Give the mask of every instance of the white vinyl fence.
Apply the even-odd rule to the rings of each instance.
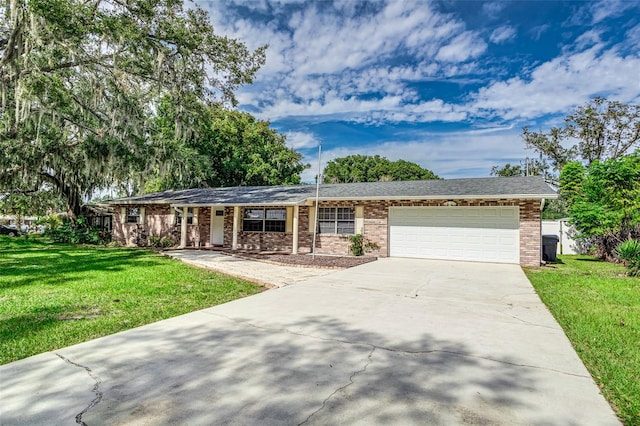
[[[559,240],[557,248],[557,254],[579,254],[579,247],[575,240],[571,237],[576,234],[574,228],[567,224],[568,219],[561,219],[557,220],[542,220],[542,235],[555,235],[559,237]]]

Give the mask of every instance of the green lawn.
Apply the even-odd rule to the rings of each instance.
[[[263,288],[248,282],[193,267],[143,249],[104,248],[48,244],[46,241],[0,236],[0,365],[30,356],[222,303],[259,292]]]
[[[610,403],[615,407],[620,417],[626,425],[640,425],[640,278],[627,277],[623,266],[599,261],[587,256],[560,256],[560,263],[541,268],[525,268],[526,273],[541,298],[564,329],[569,339]]]

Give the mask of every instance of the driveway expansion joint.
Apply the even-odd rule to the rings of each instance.
[[[89,404],[88,406],[75,416],[76,423],[83,426],[87,426],[85,422],[81,419],[85,414],[102,400],[103,394],[100,390],[101,379],[96,375],[93,372],[89,367],[82,365],[71,360],[58,353],[54,354],[67,363],[76,367],[84,369],[87,373],[95,382],[92,391],[96,396]]]
[[[362,374],[366,372],[367,368],[371,362],[373,354],[377,347],[373,346],[367,357],[367,360],[363,368],[352,373],[349,378],[349,382],[342,386],[336,389],[328,396],[323,401],[321,407],[312,413],[302,422],[297,425],[301,426],[309,422],[311,419],[313,417],[324,409],[329,400],[336,394],[341,391],[354,384],[354,378],[358,375]]]

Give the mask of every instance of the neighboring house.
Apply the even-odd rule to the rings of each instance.
[[[349,235],[360,234],[379,245],[379,249],[371,255],[512,263],[524,265],[539,265],[541,258],[541,209],[544,199],[557,198],[556,193],[539,177],[495,177],[489,178],[416,181],[404,181],[319,185],[316,248],[318,254],[345,255],[349,253]],[[169,191],[113,200],[108,203],[114,206],[113,240],[129,245],[145,245],[150,236],[171,238],[182,247],[221,246],[229,249],[276,250],[292,253],[311,253],[316,210],[316,185],[292,186],[211,188]]]
[[[102,203],[96,203],[92,204],[87,204],[83,205],[83,215],[87,218],[88,222],[92,227],[105,231],[110,232],[112,231],[113,215],[113,210],[111,205]]]
[[[552,220],[542,220],[542,235],[555,235],[558,237],[557,254],[579,254],[583,251],[577,241],[573,239],[577,232],[572,226],[568,224],[568,218],[562,218],[564,219]]]
[[[19,225],[22,231],[26,231],[30,228],[35,227],[35,223],[39,217],[33,216],[23,216],[19,217],[15,215],[0,215],[0,224],[9,225],[7,226],[18,228]]]

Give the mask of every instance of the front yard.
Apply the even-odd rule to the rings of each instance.
[[[222,303],[259,292],[263,289],[249,282],[199,269],[142,249],[103,248],[67,245],[53,245],[41,240],[30,240],[0,236],[0,365],[36,354],[52,350]]]
[[[579,355],[607,398],[626,425],[640,425],[640,278],[626,277],[626,271],[622,266],[599,261],[587,256],[566,256],[560,256],[560,263],[541,268],[526,268],[525,272],[543,301],[548,307],[562,327]]]

